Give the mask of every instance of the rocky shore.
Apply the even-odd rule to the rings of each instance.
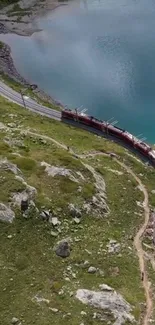
[[[46,12],[47,10],[51,10],[59,6],[58,2],[51,1],[47,0],[42,1],[30,0],[22,0],[16,4],[7,6],[0,11],[0,34],[15,33],[22,35],[31,35],[38,30],[33,22],[34,18]],[[63,108],[62,103],[52,98],[42,90],[36,85],[32,85],[29,81],[23,78],[16,69],[13,60],[11,56],[11,48],[6,44],[0,42],[0,71],[1,75],[5,74],[7,76],[17,82],[24,86],[23,87],[31,89],[36,96],[40,99],[54,105],[58,106],[59,108]],[[18,13],[13,11],[13,8],[20,8],[21,10],[18,14],[22,12],[22,16],[16,16]],[[29,15],[25,14],[30,10]],[[11,12],[11,16],[9,16],[8,12]]]
[[[9,46],[3,43],[0,43],[0,74],[4,74],[15,81],[23,85],[23,87],[31,89],[33,91],[34,95],[38,95],[37,96],[40,100],[45,101],[51,104],[53,104],[59,107],[59,108],[63,108],[63,105],[59,102],[53,99],[36,85],[32,84],[22,77],[16,69],[14,65],[13,58],[12,60],[11,54],[11,50]]]
[[[44,15],[48,12],[55,9],[60,6],[68,4],[63,1],[64,2],[60,2],[57,0],[22,0],[10,5],[0,10],[0,23],[4,25],[4,28],[5,32],[9,32],[10,33],[12,32],[22,36],[29,36],[33,34],[35,32],[40,31],[40,29],[38,29],[37,23],[35,19]]]

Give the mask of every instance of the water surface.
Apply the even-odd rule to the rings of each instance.
[[[35,33],[30,37],[22,37],[15,35],[4,35],[0,37],[11,45],[13,58],[18,71],[31,82],[36,83],[48,93],[58,100],[72,107],[76,107],[82,105],[88,109],[88,113],[103,119],[108,119],[113,117],[119,121],[119,125],[135,134],[143,133],[151,143],[155,142],[155,29],[155,2],[143,0],[96,0],[82,1],[71,1],[67,6],[60,7],[35,21],[35,27],[41,28],[42,32]]]

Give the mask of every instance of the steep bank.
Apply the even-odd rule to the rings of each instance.
[[[0,34],[4,34],[13,32],[22,35],[30,35],[38,30],[33,23],[34,19],[39,15],[43,15],[47,10],[51,10],[55,8],[60,5],[57,1],[41,1],[31,0],[27,1],[23,0],[5,7],[0,10]],[[6,82],[10,84],[9,79],[20,85],[22,90],[23,87],[30,90],[32,95],[45,103],[56,106],[61,109],[64,106],[60,102],[54,99],[43,91],[36,85],[32,85],[29,81],[22,77],[16,69],[13,60],[11,56],[11,48],[6,44],[0,42],[0,70],[1,78]],[[14,82],[11,82],[12,87]],[[5,78],[6,75],[9,78]]]
[[[11,50],[9,46],[1,42],[0,43],[0,76],[2,80],[12,86],[13,88],[17,86],[19,91],[21,87],[22,91],[30,93],[30,95],[36,99],[41,100],[45,105],[47,102],[47,106],[48,104],[52,107],[55,106],[60,109],[64,106],[58,101],[52,98],[42,90],[35,84],[35,85],[30,83],[30,82],[23,78],[15,68],[13,60],[11,56]]]

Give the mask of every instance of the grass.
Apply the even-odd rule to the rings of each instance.
[[[154,197],[151,191],[154,187],[155,175],[154,170],[140,164],[133,158],[126,155],[126,150],[114,143],[70,126],[33,114],[18,106],[10,103],[0,97],[0,120],[6,125],[11,122],[15,123],[16,127],[0,132],[0,154],[19,167],[26,182],[37,189],[35,204],[41,212],[43,206],[47,209],[51,209],[59,218],[61,225],[57,228],[53,229],[52,225],[41,220],[38,213],[33,211],[30,218],[24,219],[19,210],[16,210],[16,218],[12,224],[1,223],[0,232],[0,292],[0,309],[3,325],[9,324],[13,316],[19,318],[22,323],[30,324],[45,325],[53,324],[78,325],[83,322],[87,325],[96,325],[100,322],[93,318],[94,308],[83,305],[74,298],[77,288],[84,288],[98,291],[99,284],[106,283],[110,285],[120,292],[127,301],[132,304],[134,317],[138,320],[143,310],[142,303],[146,302],[140,278],[138,261],[133,244],[133,238],[144,219],[142,208],[138,207],[136,201],[143,202],[143,194],[137,188],[137,183],[125,170],[109,157],[97,156],[80,161],[48,139],[43,144],[41,136],[46,135],[72,148],[77,153],[85,153],[90,151],[103,150],[117,153],[138,174],[144,174],[140,176],[149,191],[151,205],[154,205]],[[68,210],[68,204],[73,203],[81,208],[84,202],[89,202],[96,193],[94,176],[84,166],[82,162],[89,164],[104,178],[106,186],[107,203],[110,209],[108,216],[99,217],[91,212],[87,215],[83,212],[80,224],[76,225]],[[23,185],[17,181],[11,172],[0,170],[0,202],[10,202],[11,193],[23,191]],[[81,171],[84,178],[77,183],[70,180],[66,177],[60,176],[48,176],[44,168],[40,164],[43,160],[53,166],[65,167],[70,170],[73,176],[79,179],[76,171]],[[65,237],[71,237],[73,241],[70,257],[64,260],[56,256],[53,250],[55,243]],[[107,245],[110,239],[116,239],[121,245],[120,254],[111,254],[107,252]],[[87,269],[81,265],[86,259],[93,266],[98,268],[104,272],[104,276],[97,274],[88,274]],[[25,146],[11,148],[4,142],[5,136],[21,140]],[[45,302],[38,303],[33,299],[37,294],[49,300],[49,304]],[[30,134],[24,135],[20,131],[29,129],[40,135],[36,137]],[[57,239],[51,235],[51,229],[58,232]],[[109,314],[103,324],[114,319]],[[60,311],[54,314],[50,308],[56,308]],[[86,316],[81,315],[82,310],[86,311]],[[116,266],[119,270],[116,275]],[[13,118],[10,114],[14,114]],[[118,170],[121,174],[117,174]]]
[[[1,50],[4,46],[4,43],[0,41],[0,48]]]
[[[0,8],[2,8],[6,6],[17,2],[19,0],[1,0],[0,3]]]

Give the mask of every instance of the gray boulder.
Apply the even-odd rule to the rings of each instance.
[[[54,250],[57,256],[59,256],[63,258],[69,257],[70,255],[71,250],[70,245],[70,239],[68,238],[66,239],[64,239],[58,242],[54,248]]]
[[[114,291],[109,291],[107,290],[107,286],[105,286],[106,290],[104,291],[97,291],[99,292],[83,289],[78,289],[76,293],[76,298],[80,300],[83,303],[99,309],[102,310],[108,310],[111,312],[115,319],[114,325],[120,325],[126,323],[126,321],[132,322],[136,321],[131,313],[131,309],[132,310],[130,305],[120,294],[113,290]]]
[[[14,325],[19,323],[19,319],[15,317],[13,317],[11,321],[12,324]]]
[[[15,215],[13,211],[8,207],[2,203],[0,203],[0,220],[6,222],[12,223],[14,218],[15,218]]]
[[[81,218],[82,216],[81,210],[78,208],[74,206],[75,205],[71,203],[70,205],[69,203],[69,209],[71,214],[73,218]]]
[[[50,211],[45,210],[40,213],[40,218],[45,221],[49,221],[50,215]]]
[[[88,268],[88,273],[93,274],[97,272],[97,269],[95,267],[91,266]]]

